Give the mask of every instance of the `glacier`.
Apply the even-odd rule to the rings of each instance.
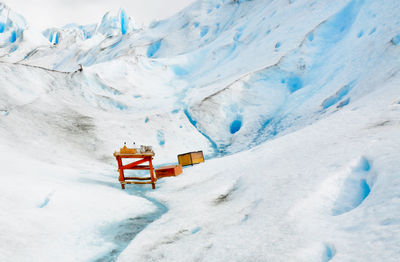
[[[325,0],[198,0],[170,18],[139,28],[123,9],[105,14],[98,24],[87,25],[69,24],[59,28],[51,27],[42,32],[30,27],[29,21],[0,3],[0,154],[1,174],[0,195],[0,261],[353,261],[397,261],[400,254],[400,135],[400,60],[400,26],[399,7],[396,1],[348,0],[329,1]],[[112,155],[124,142],[151,145],[156,153],[155,166],[176,163],[178,154],[202,149],[206,157],[205,163],[185,168],[181,176],[157,180],[157,190],[133,185],[122,191],[117,179],[117,166]]]

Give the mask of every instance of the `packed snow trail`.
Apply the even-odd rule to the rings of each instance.
[[[154,212],[140,216],[134,217],[107,227],[101,230],[104,231],[103,236],[105,238],[109,241],[115,243],[116,246],[110,251],[105,254],[101,255],[100,258],[94,259],[94,261],[99,262],[108,262],[117,261],[120,254],[139,233],[147,227],[147,226],[155,221],[168,211],[166,206],[159,202],[154,199],[147,196],[147,192],[153,189],[145,187],[134,185],[128,185],[125,191],[129,194],[134,196],[143,198],[151,202],[156,208]]]

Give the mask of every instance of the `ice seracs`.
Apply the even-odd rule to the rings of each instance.
[[[23,32],[27,25],[25,19],[20,15],[16,13],[3,3],[0,2],[0,47],[4,47],[9,46],[16,42]]]
[[[103,17],[101,21],[96,30],[96,32],[100,33],[106,36],[107,37],[120,35],[124,35],[134,30],[134,25],[133,21],[127,14],[125,10],[121,8],[117,13],[118,14],[114,14],[111,12],[107,12]]]

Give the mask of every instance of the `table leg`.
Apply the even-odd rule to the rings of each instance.
[[[152,162],[151,158],[150,157],[149,164],[150,170],[150,174],[152,185],[152,189],[155,189],[156,177],[155,179],[154,172]]]
[[[118,166],[119,176],[119,180],[120,182],[124,182],[125,180],[124,174],[124,170],[122,168],[122,161],[120,157],[115,157],[117,158]],[[121,188],[124,189],[125,189],[125,184],[121,183]]]

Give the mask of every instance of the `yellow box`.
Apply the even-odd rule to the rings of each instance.
[[[123,154],[135,154],[137,153],[137,149],[135,148],[127,148],[125,145],[124,147],[120,149],[120,153]]]
[[[203,162],[204,162],[204,158],[203,153],[202,151],[198,151],[196,152],[191,152],[183,154],[178,155],[178,161],[181,166],[184,166],[196,164]]]

